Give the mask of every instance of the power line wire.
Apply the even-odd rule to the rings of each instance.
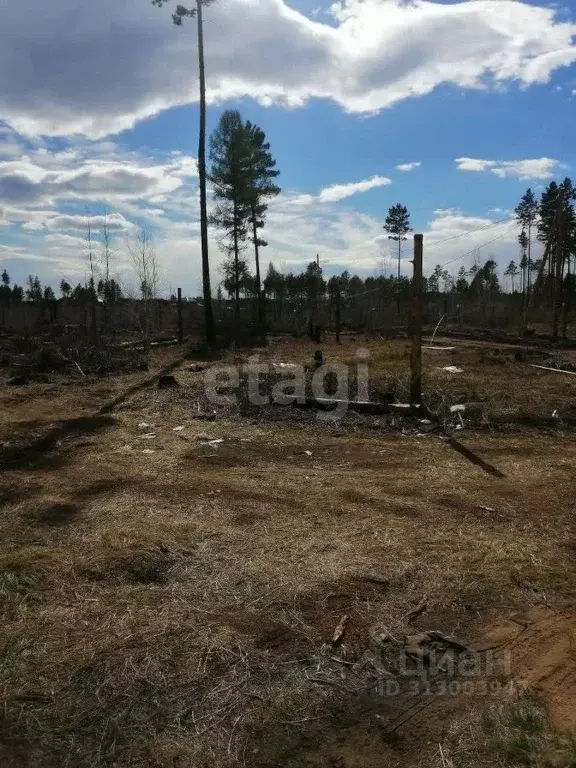
[[[508,234],[515,228],[516,224],[512,226],[499,235],[492,239],[483,243],[456,257],[444,263],[441,267],[442,269],[451,264],[462,259],[478,250],[487,246],[500,239]]]
[[[427,247],[436,246],[459,238],[470,234],[485,230],[490,228],[507,222],[515,218],[510,216],[505,218],[491,223],[482,227],[455,235],[440,241],[436,241],[431,243],[427,243]]]

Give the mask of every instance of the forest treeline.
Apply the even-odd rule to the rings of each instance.
[[[240,320],[240,299],[254,299],[259,328],[263,331],[266,321],[265,301],[300,303],[331,299],[345,300],[373,293],[384,299],[398,302],[408,298],[410,293],[410,277],[401,274],[402,247],[412,229],[408,208],[400,203],[390,206],[383,220],[383,228],[397,249],[398,266],[395,275],[361,277],[346,270],[337,275],[325,275],[319,261],[312,260],[300,273],[277,270],[272,257],[265,278],[261,274],[262,249],[268,245],[263,236],[270,201],[281,192],[277,179],[280,173],[264,131],[258,126],[243,119],[238,110],[225,110],[209,140],[209,165],[207,173],[215,204],[208,221],[218,234],[219,246],[226,256],[221,266],[222,279],[215,298],[220,302],[226,297],[233,302],[236,322]],[[537,301],[551,304],[558,301],[571,304],[574,291],[573,264],[576,257],[576,215],[574,209],[576,189],[569,177],[560,182],[551,181],[538,198],[529,187],[514,210],[514,218],[519,225],[518,256],[500,270],[494,258],[452,271],[439,263],[424,280],[424,293],[429,294],[451,294],[460,298],[493,296],[502,292],[530,294],[538,276]],[[108,230],[104,231],[105,267],[100,280],[95,269],[92,249],[98,239],[89,230],[87,243],[90,256],[90,278],[72,287],[65,279],[60,282],[60,297],[84,303],[112,303],[124,297],[119,281],[110,277]],[[30,275],[25,286],[12,283],[5,269],[0,284],[0,305],[55,301],[58,297],[50,285],[42,286],[38,276]],[[137,269],[140,297],[145,300],[157,296],[157,271],[155,259],[148,236],[139,236],[131,254]],[[541,255],[534,259],[536,242],[547,256],[544,264]]]

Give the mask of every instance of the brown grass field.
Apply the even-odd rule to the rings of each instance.
[[[344,424],[221,411],[214,423],[196,419],[204,375],[186,370],[185,349],[156,350],[151,371],[101,379],[89,377],[2,388],[0,419],[0,765],[7,768],[123,768],[326,767],[333,768],[484,768],[511,765],[564,768],[576,765],[576,575],[574,570],[576,486],[576,377],[531,368],[532,359],[516,347],[443,339],[454,351],[423,351],[425,402],[440,415],[454,402],[479,402],[477,419],[458,432],[458,440],[501,474],[496,477],[451,448],[442,432],[351,418]],[[404,636],[435,629],[492,656],[495,663],[464,685],[458,677],[433,689],[383,691],[374,671],[355,664],[385,628],[388,648],[402,649]],[[367,347],[373,388],[407,397],[408,351],[406,341],[349,340],[323,345],[327,361],[354,361],[358,346]],[[310,361],[315,347],[307,342],[276,342],[260,353],[275,361]],[[153,374],[174,363],[178,389],[157,389]],[[343,640],[331,647],[332,635],[343,616],[348,616]],[[427,608],[413,621],[407,616],[426,596]],[[461,375],[440,370],[448,364],[463,368]],[[245,352],[227,355],[227,363],[247,358]],[[206,437],[223,439],[214,448],[206,447]]]

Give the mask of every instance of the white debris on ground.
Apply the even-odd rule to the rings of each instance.
[[[448,366],[442,367],[441,370],[452,373],[462,373],[463,369],[457,367],[457,366],[450,365]]]
[[[178,432],[184,430],[185,427],[183,426],[177,426],[172,428],[172,431]]]
[[[138,427],[138,429],[149,429],[154,427],[154,425],[149,423],[143,422],[142,422],[137,425]]]
[[[140,439],[152,439],[156,437],[156,433],[147,433],[145,434],[140,436]]]
[[[455,347],[451,346],[446,347],[442,346],[423,346],[422,349],[434,350],[441,351],[451,351],[455,349]]]

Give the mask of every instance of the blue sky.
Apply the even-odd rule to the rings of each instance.
[[[222,0],[205,10],[210,132],[224,109],[233,107],[265,129],[281,173],[282,195],[271,205],[265,235],[270,244],[262,256],[284,270],[299,269],[318,253],[327,273],[348,269],[364,276],[394,270],[392,250],[381,227],[389,206],[400,201],[409,208],[414,229],[425,233],[425,268],[448,262],[450,270],[492,257],[503,264],[518,256],[517,233],[509,214],[528,185],[539,192],[550,180],[576,174],[573,137],[576,100],[576,9],[500,0],[443,3],[354,0],[326,5],[304,0]],[[170,6],[158,10],[145,0],[126,0],[120,9],[113,0],[87,5],[76,0],[56,0],[29,19],[24,5],[4,4],[0,9],[0,190],[0,264],[20,283],[31,273],[56,286],[62,277],[77,283],[87,276],[86,230],[89,215],[97,245],[104,209],[114,236],[114,273],[129,288],[135,282],[128,254],[140,227],[147,226],[154,238],[163,294],[180,284],[188,295],[198,292],[200,265],[196,168],[198,110],[193,26],[178,29],[170,23]],[[219,282],[221,255],[213,232],[211,246],[214,283]],[[409,243],[402,269],[408,273]]]

